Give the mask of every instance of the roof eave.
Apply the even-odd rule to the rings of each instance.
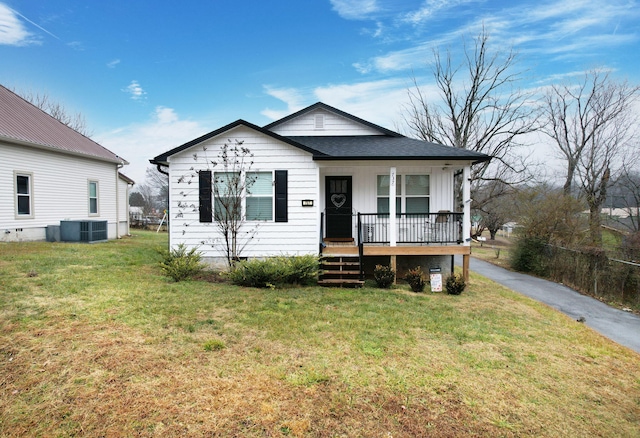
[[[384,160],[407,161],[471,161],[472,165],[482,162],[489,161],[491,157],[482,158],[474,157],[461,157],[439,156],[413,156],[409,157],[395,156],[391,157],[387,156],[369,156],[365,157],[361,156],[340,156],[314,155],[313,159],[317,161],[341,161],[339,160],[348,161],[380,161]]]

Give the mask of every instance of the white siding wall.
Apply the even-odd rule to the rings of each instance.
[[[85,219],[96,220],[107,220],[109,225],[109,238],[115,238],[116,214],[116,165],[108,163],[22,146],[0,143],[0,237],[0,241],[31,240],[43,240],[45,236],[45,227],[49,225],[59,225],[60,220],[68,219],[77,220]],[[16,219],[14,175],[15,171],[32,174],[33,200],[33,217]],[[88,180],[99,181],[99,216],[90,216],[88,202]]]
[[[437,212],[441,210],[447,210],[454,211],[453,180],[453,169],[448,168],[444,170],[442,164],[424,161],[407,163],[406,161],[387,161],[383,162],[369,161],[360,162],[323,162],[320,173],[321,193],[325,193],[325,176],[352,176],[353,208],[355,212],[368,213],[375,213],[377,209],[377,175],[388,175],[391,167],[396,167],[397,175],[430,175],[430,212]],[[325,208],[324,196],[321,201],[321,210]]]
[[[280,135],[287,136],[336,136],[359,135],[381,135],[379,131],[336,114],[321,109],[317,109],[294,119],[288,121],[273,128],[272,131]],[[323,116],[323,128],[316,128],[316,115]]]
[[[318,170],[310,154],[245,127],[240,126],[217,137],[170,157],[170,241],[172,246],[184,243],[190,247],[197,246],[205,258],[218,258],[224,256],[224,247],[216,223],[200,223],[198,208],[198,176],[196,171],[200,169],[217,171],[205,163],[210,160],[216,160],[219,149],[225,142],[238,140],[254,154],[254,164],[249,171],[271,172],[278,170],[288,170],[288,222],[282,223],[271,221],[248,221],[243,225],[242,232],[257,227],[257,232],[254,237],[242,252],[240,256],[259,257],[288,254],[292,255],[318,253],[319,235],[319,209]],[[302,199],[310,199],[314,201],[314,207],[302,207]],[[185,208],[179,208],[178,203],[189,206]],[[199,159],[193,158],[196,153]]]
[[[130,186],[127,182],[120,178],[118,178],[118,218],[119,236],[125,236],[130,233],[129,226],[129,198]]]

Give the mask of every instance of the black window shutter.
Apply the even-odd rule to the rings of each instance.
[[[212,171],[199,171],[199,218],[200,222],[212,222]]]
[[[275,222],[288,222],[288,210],[287,206],[288,200],[288,170],[275,170]]]

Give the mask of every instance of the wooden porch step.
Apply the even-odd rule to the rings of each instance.
[[[322,264],[324,266],[359,266],[359,262],[357,261],[323,261]]]
[[[323,270],[322,273],[323,276],[330,275],[344,275],[348,276],[352,275],[357,276],[361,275],[359,270],[350,271],[344,270]]]
[[[364,281],[353,279],[324,279],[318,281],[319,286],[320,285],[329,285],[333,286],[338,285],[343,285],[360,286],[364,285]]]
[[[328,254],[323,256],[320,262],[320,277],[318,284],[322,286],[361,286],[365,283],[360,279],[360,261],[358,255],[354,254]]]

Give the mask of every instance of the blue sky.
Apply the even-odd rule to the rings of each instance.
[[[432,82],[428,65],[434,48],[462,53],[464,36],[469,41],[485,26],[496,48],[512,48],[519,53],[520,68],[527,71],[528,87],[542,87],[595,67],[610,68],[615,77],[640,83],[640,3],[635,0],[498,1],[494,0],[335,0],[155,1],[0,0],[0,83],[8,88],[48,94],[72,111],[84,114],[94,139],[132,163],[123,172],[142,183],[149,158],[240,118],[261,126],[319,100],[393,130],[401,124],[401,107],[406,101],[412,75],[428,89]]]

